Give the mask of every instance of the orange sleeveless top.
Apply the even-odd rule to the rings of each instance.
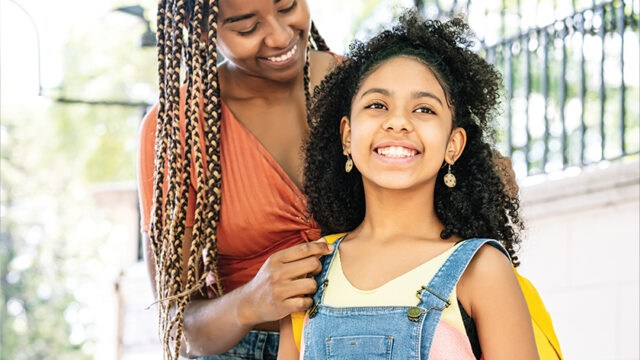
[[[254,277],[261,266],[271,254],[297,244],[318,239],[321,232],[306,213],[306,198],[271,155],[246,127],[238,121],[228,107],[222,101],[221,134],[221,163],[222,179],[220,220],[217,228],[218,254],[218,270],[224,291],[228,292],[246,283]],[[153,198],[154,157],[155,137],[158,110],[156,105],[143,120],[140,134],[138,176],[142,231],[149,231],[150,218]],[[187,227],[192,227],[194,223],[195,201],[195,160],[192,159],[187,218]],[[185,120],[184,115],[186,86],[181,91],[180,120],[182,141],[184,147]],[[201,129],[200,143],[204,144],[204,135]],[[203,120],[200,116],[199,125],[203,129]],[[211,275],[208,280],[214,280]]]

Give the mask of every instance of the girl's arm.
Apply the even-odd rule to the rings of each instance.
[[[539,359],[538,355],[529,311],[511,264],[504,254],[490,245],[485,245],[478,252],[463,275],[457,287],[458,297],[464,307],[475,322],[484,359],[489,360],[513,359],[532,360]]]
[[[289,315],[280,320],[280,336],[278,354],[278,360],[295,360],[299,359],[299,352],[297,347],[295,343],[292,324],[291,316]]]

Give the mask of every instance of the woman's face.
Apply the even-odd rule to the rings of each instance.
[[[220,0],[218,23],[218,48],[226,58],[241,70],[251,75],[276,81],[291,81],[302,72],[305,62],[305,53],[310,25],[310,14],[306,0]]]
[[[351,118],[343,118],[341,126],[344,149],[351,154],[355,165],[363,176],[363,183],[387,189],[410,189],[427,184],[433,189],[438,172],[444,161],[451,163],[456,160],[464,147],[466,135],[462,128],[452,129],[452,111],[447,102],[444,91],[431,70],[422,63],[412,58],[399,56],[387,60],[368,76],[352,100]]]

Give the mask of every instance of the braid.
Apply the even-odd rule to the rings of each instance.
[[[204,97],[205,144],[207,169],[206,174],[207,190],[206,195],[210,203],[205,212],[205,235],[208,240],[205,246],[205,257],[204,261],[205,269],[213,273],[216,280],[214,292],[221,296],[223,290],[220,283],[216,265],[217,249],[217,225],[219,220],[221,187],[220,145],[220,122],[221,114],[220,93],[218,83],[217,60],[217,32],[218,0],[212,0],[208,18],[208,40],[206,55],[206,83]]]
[[[158,63],[160,77],[159,82],[161,96],[159,102],[158,122],[156,134],[156,150],[155,181],[156,195],[154,201],[155,215],[151,225],[151,243],[156,245],[154,250],[157,268],[156,284],[159,298],[165,297],[170,285],[167,273],[170,269],[167,265],[168,239],[166,229],[169,224],[167,207],[172,203],[170,190],[163,194],[163,189],[165,182],[164,175],[167,165],[166,157],[170,145],[169,164],[174,157],[173,139],[170,130],[173,120],[173,98],[170,80],[173,54],[172,37],[173,22],[171,1],[160,1],[158,13],[159,20],[158,31],[162,32],[158,37],[159,56]],[[163,341],[165,342],[169,308],[167,304],[159,304],[159,327]],[[170,171],[168,175],[169,186],[171,190],[171,183],[175,183],[174,172]]]
[[[305,104],[307,124],[311,129],[313,122],[311,115],[310,117],[311,96],[309,86],[310,85],[309,66],[310,62],[309,61],[310,49],[312,45],[310,41],[309,41],[306,49],[304,71],[303,69],[304,76],[303,80],[304,82]]]
[[[157,42],[159,87],[158,123],[157,123],[155,147],[154,182],[154,195],[152,217],[150,224],[150,245],[155,256],[155,261],[156,269],[158,269],[155,280],[159,295],[163,288],[162,283],[162,275],[158,273],[164,268],[162,259],[160,255],[163,242],[161,236],[162,232],[163,196],[164,172],[166,161],[167,144],[166,133],[166,121],[168,118],[166,115],[166,86],[165,81],[166,73],[165,69],[166,65],[165,52],[165,28],[167,24],[166,10],[164,6],[168,6],[166,0],[159,0],[157,16]],[[159,329],[163,329],[163,323],[162,308],[160,305],[159,310]]]
[[[328,51],[330,50],[328,46],[316,27],[314,22],[312,20],[311,25],[310,33],[312,39],[315,44],[315,50],[322,51]]]
[[[201,89],[202,55],[198,45],[201,31],[203,0],[198,0],[193,9],[193,15],[189,20],[188,45],[183,44],[186,6],[185,0],[159,0],[157,40],[159,85],[158,125],[156,132],[156,150],[153,218],[151,223],[150,242],[156,258],[156,284],[159,300],[159,324],[165,357],[178,359],[182,334],[183,316],[191,292],[201,288],[199,255],[202,251],[204,240],[202,236],[202,213],[204,197],[204,170],[199,133],[198,118]],[[196,200],[195,223],[192,232],[192,242],[189,254],[188,270],[185,284],[182,275],[182,245],[186,227],[186,216],[192,157],[196,161]],[[183,148],[180,139],[180,72],[183,50],[186,58],[185,141]],[[171,314],[172,306],[176,306],[175,314]],[[166,181],[166,193],[162,193]],[[176,345],[171,349],[172,341]]]
[[[185,189],[188,193],[188,184],[185,184],[185,174],[181,172],[185,166],[179,167],[180,162],[185,159],[189,161],[187,154],[183,154],[180,138],[180,72],[182,61],[185,6],[184,0],[177,0],[172,7],[171,47],[170,56],[166,59],[171,63],[167,73],[170,86],[169,99],[170,106],[168,116],[172,123],[171,132],[171,144],[169,160],[169,183],[164,216],[165,220],[164,234],[166,234],[163,243],[166,247],[162,259],[166,261],[164,268],[165,275],[164,282],[165,287],[160,295],[165,298],[181,292],[183,287],[182,274],[182,246],[184,231],[187,196],[183,193]],[[181,336],[179,327],[177,332],[174,336],[173,330],[175,325],[182,320],[177,313],[169,322],[171,316],[170,311],[174,304],[171,300],[161,304],[163,319],[163,342],[165,346],[165,354],[170,354],[169,344],[174,340],[178,345]],[[179,353],[174,353],[174,358],[178,357]]]
[[[314,50],[321,51],[328,51],[329,48],[323,38],[319,33],[315,25],[312,20],[311,24],[309,41],[306,50],[306,55],[304,69],[304,87],[305,97],[306,113],[307,123],[310,129],[313,122],[312,118],[310,114],[311,98],[311,92],[309,88],[310,84],[309,66],[309,61],[310,49],[313,47]]]
[[[220,128],[221,114],[221,102],[217,68],[217,34],[218,0],[158,0],[157,37],[159,87],[159,98],[155,153],[154,203],[150,234],[150,245],[155,255],[156,275],[156,286],[158,293],[159,326],[165,358],[178,359],[183,332],[184,312],[194,291],[202,290],[206,274],[212,273],[216,280],[212,290],[215,296],[221,296],[223,292],[217,270],[217,243],[216,234],[221,202]],[[304,70],[304,86],[307,115],[311,98],[309,88],[309,48],[326,51],[328,47],[312,23]],[[188,255],[182,253],[186,224],[189,189],[191,182],[195,183],[196,199],[191,245]],[[180,112],[181,67],[184,57],[185,69],[185,127],[184,146],[181,141]],[[188,256],[187,275],[183,278],[183,256]],[[200,42],[205,24],[207,28],[207,42]],[[191,180],[192,164],[195,168],[195,179]],[[185,23],[187,30],[186,44],[184,38]],[[185,14],[190,14],[186,24]]]

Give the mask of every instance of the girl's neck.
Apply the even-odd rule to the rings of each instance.
[[[219,66],[219,75],[221,92],[224,99],[241,101],[260,99],[268,101],[280,101],[293,98],[296,93],[303,91],[303,73],[289,81],[282,82],[271,80],[247,73],[241,69],[237,68],[233,63],[227,61]]]
[[[424,187],[416,190],[401,190],[375,189],[365,184],[366,213],[363,222],[353,232],[367,237],[369,241],[384,241],[393,239],[399,236],[417,238],[439,239],[444,226],[435,213],[433,192],[424,191]]]

